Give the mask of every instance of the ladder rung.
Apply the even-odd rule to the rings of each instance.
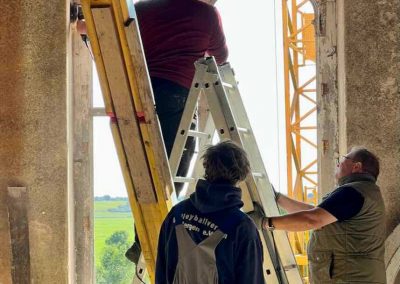
[[[223,87],[231,89],[235,89],[235,86],[231,84],[224,82],[222,82]]]
[[[196,181],[196,179],[195,178],[185,177],[184,177],[177,176],[173,178],[173,181],[179,183],[191,183]]]
[[[291,264],[293,265],[288,265],[283,267],[285,271],[296,270],[297,269],[297,265]]]
[[[190,130],[188,132],[189,137],[190,136],[201,138],[206,138],[204,139],[210,138],[210,134],[204,133],[206,132],[202,132]]]
[[[93,107],[91,111],[91,115],[94,116],[107,116],[107,112],[106,112],[105,108],[97,107]]]
[[[250,133],[250,130],[246,128],[238,127],[237,128],[237,129],[239,132],[247,134]]]
[[[255,178],[263,178],[264,176],[264,174],[262,173],[256,172],[254,172],[252,173]]]

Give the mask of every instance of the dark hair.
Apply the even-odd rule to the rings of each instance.
[[[224,141],[212,146],[209,146],[202,157],[203,159],[203,165],[205,169],[205,173],[204,177],[211,183],[226,183],[235,184],[240,181],[242,181],[246,178],[250,171],[250,165],[245,151],[239,146],[232,141],[228,140],[229,141]]]
[[[352,159],[362,164],[362,170],[372,175],[376,178],[378,177],[379,173],[379,160],[377,156],[373,153],[368,150],[364,147],[352,147],[353,156]]]

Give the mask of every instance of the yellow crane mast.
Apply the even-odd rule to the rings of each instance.
[[[298,200],[312,204],[316,204],[318,199],[317,166],[317,133],[316,116],[317,112],[316,91],[316,55],[314,21],[314,12],[311,0],[282,0],[282,19],[283,23],[284,59],[285,105],[286,135],[286,151],[288,196]],[[290,241],[303,277],[307,282],[307,258],[306,249],[309,236],[309,232],[289,233]]]

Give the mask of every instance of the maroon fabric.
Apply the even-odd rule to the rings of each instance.
[[[222,63],[226,61],[228,53],[219,14],[214,7],[197,0],[144,0],[135,4],[147,63],[149,71],[151,77],[157,77],[169,80],[185,87],[189,89],[195,72],[194,62],[206,54],[215,56],[218,63]]]

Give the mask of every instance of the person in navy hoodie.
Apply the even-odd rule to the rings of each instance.
[[[185,274],[191,278],[190,283],[207,283],[206,279],[209,275],[199,275],[203,265],[192,266],[190,271],[184,271],[184,265],[188,266],[188,262],[200,264],[199,257],[193,256],[196,252],[194,248],[204,243],[206,239],[218,233],[222,236],[218,241],[212,257],[215,261],[217,274],[215,283],[250,283],[254,284],[264,283],[263,270],[263,249],[257,229],[253,221],[239,209],[244,205],[241,199],[241,190],[237,185],[246,178],[250,171],[250,165],[244,150],[231,141],[225,141],[207,148],[203,157],[203,164],[205,171],[204,179],[198,181],[195,192],[187,199],[174,206],[167,216],[162,225],[159,237],[156,271],[156,284],[185,283],[176,278],[185,278]],[[185,250],[183,244],[178,244],[178,239],[183,234],[191,237],[186,237],[186,243],[194,242],[186,251],[178,251]],[[180,258],[189,255],[188,261]],[[212,272],[203,269],[204,274],[208,274]],[[178,232],[178,228],[184,228],[183,232]],[[205,267],[211,263],[204,263]]]

